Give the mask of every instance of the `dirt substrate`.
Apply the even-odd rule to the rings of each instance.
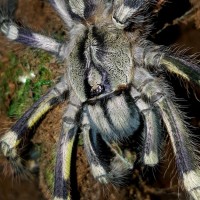
[[[130,185],[121,188],[108,185],[104,186],[98,183],[92,176],[89,169],[82,145],[78,145],[76,152],[76,162],[73,162],[72,171],[72,192],[74,199],[89,200],[103,199],[118,200],[167,200],[188,199],[186,195],[182,192],[177,180],[176,171],[172,158],[170,146],[166,144],[164,148],[166,149],[160,165],[152,169],[147,169],[138,164],[132,174],[132,180]],[[40,171],[36,173],[26,180],[22,179],[14,179],[11,177],[3,175],[3,167],[0,168],[0,200],[28,200],[42,200],[50,198],[51,194],[51,186],[52,173],[54,162],[56,145],[60,131],[62,113],[67,103],[63,103],[48,113],[39,126],[35,128],[35,135],[32,141],[40,147],[41,154],[39,159]],[[158,18],[160,21],[156,26],[153,34],[153,38],[157,43],[169,45],[177,42],[179,46],[192,47],[190,53],[200,52],[200,9],[191,9],[192,7],[187,0],[181,1],[176,0],[173,4],[165,6]],[[24,24],[29,25],[35,30],[42,31],[47,34],[53,33],[53,35],[61,34],[64,37],[66,37],[66,31],[61,32],[63,25],[59,19],[53,12],[49,5],[43,1],[37,0],[19,0],[19,8],[17,11],[17,17]],[[188,105],[184,109],[192,119],[188,122],[200,129],[200,106],[192,93],[188,96],[183,86],[177,82],[174,78],[170,78],[170,83],[174,86],[177,96],[188,100],[189,103],[183,102],[183,106]],[[8,42],[2,37],[0,37],[0,59],[5,65],[8,61],[8,52],[13,51],[23,57],[24,48],[20,45],[14,45]],[[12,98],[12,92],[11,95],[1,107],[0,118],[0,132],[1,134],[16,121],[7,117],[5,107],[8,107]],[[54,78],[63,71],[62,66],[53,61],[48,65],[52,71],[55,70]],[[160,28],[167,23],[176,25],[168,27],[159,34],[156,34]],[[183,7],[182,13],[177,16],[170,13],[176,13],[175,11],[181,7]],[[198,6],[200,0],[191,0],[192,6]],[[0,78],[5,73],[2,68],[0,72]],[[6,161],[1,158],[0,163],[5,165]],[[15,89],[11,82],[10,86],[14,93]],[[186,15],[182,14],[187,10],[191,11]],[[199,129],[195,129],[194,134],[199,133]],[[200,94],[197,89],[197,97]],[[179,20],[175,18],[182,16]],[[167,20],[173,16],[172,20]],[[30,168],[31,164],[27,164]],[[160,10],[160,5],[157,9]],[[29,58],[32,59],[32,54]]]

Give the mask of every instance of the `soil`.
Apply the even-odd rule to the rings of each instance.
[[[110,185],[102,185],[92,178],[82,145],[78,145],[76,152],[76,164],[74,161],[72,177],[74,180],[72,186],[72,192],[74,199],[89,200],[103,199],[118,200],[127,200],[131,199],[140,200],[175,200],[180,199],[182,200],[187,199],[186,193],[182,192],[176,176],[176,168],[170,153],[170,145],[166,144],[165,148],[166,152],[160,165],[153,169],[147,169],[140,165],[137,165],[133,172],[131,184],[123,187],[114,187]],[[35,128],[35,135],[32,141],[36,144],[42,145],[42,152],[39,163],[40,168],[38,172],[25,179],[16,179],[11,176],[5,176],[5,171],[2,166],[7,163],[4,158],[0,160],[0,200],[28,200],[42,200],[51,198],[51,188],[47,184],[46,176],[45,174],[47,169],[52,170],[52,152],[55,151],[60,131],[62,114],[66,103],[63,103],[48,113],[39,126]],[[199,0],[191,0],[191,4],[186,0],[181,2],[174,0],[174,3],[165,5],[162,10],[161,7],[163,0],[160,0],[157,8],[159,23],[156,24],[152,36],[153,40],[159,44],[170,45],[176,43],[180,46],[182,45],[192,47],[189,53],[192,54],[196,52],[200,52],[200,9]],[[16,18],[26,25],[37,31],[41,31],[47,34],[60,32],[63,28],[63,24],[51,8],[45,1],[37,0],[19,0],[18,10],[17,8]],[[199,112],[200,106],[190,88],[190,95],[188,95],[184,87],[180,84],[174,78],[170,78],[170,82],[174,86],[177,96],[186,99],[188,103],[183,102],[183,106],[187,105],[185,111],[192,120],[188,122],[197,128],[193,132],[199,135],[200,121],[200,114]],[[3,63],[8,62],[8,51],[14,51],[20,56],[22,56],[25,48],[21,45],[17,45],[9,42],[0,36],[0,58]],[[12,125],[15,120],[7,117],[5,109],[0,109],[0,133],[2,133]],[[63,72],[62,66],[50,63],[49,68],[55,71],[55,77]],[[183,14],[194,7],[198,7],[187,15]],[[180,10],[180,3],[182,8],[177,17],[175,10]],[[200,91],[196,89],[196,96],[200,98]],[[5,101],[5,105],[9,105],[11,97]],[[159,30],[166,24],[168,25],[158,34]],[[60,33],[65,37],[67,36],[66,31]],[[3,71],[0,71],[0,78],[3,73]],[[9,173],[8,169],[5,170]]]

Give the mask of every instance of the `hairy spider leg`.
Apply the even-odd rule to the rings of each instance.
[[[190,140],[188,131],[183,121],[183,117],[181,115],[180,111],[178,111],[175,105],[170,98],[171,98],[170,94],[164,83],[161,88],[161,82],[160,82],[146,71],[145,69],[141,68],[136,68],[135,73],[134,85],[149,101],[153,103],[158,110],[161,116],[171,140],[172,145],[175,156],[178,171],[183,181],[185,188],[192,197],[196,200],[200,199],[200,172],[199,168],[197,164],[197,158],[195,154],[195,149]]]
[[[133,168],[134,160],[133,160],[127,156],[122,154],[120,151],[118,152],[117,150],[120,150],[116,143],[112,144],[112,145],[104,140],[101,135],[101,134],[96,131],[98,130],[91,129],[88,118],[86,113],[84,113],[82,126],[82,130],[84,142],[84,146],[88,160],[91,170],[92,173],[95,179],[105,184],[110,182],[111,183],[115,185],[120,185],[125,183],[126,181],[125,179],[129,176],[131,171]]]
[[[65,78],[63,77],[55,86],[51,88],[48,92],[32,105],[32,107],[26,111],[22,117],[16,122],[12,128],[3,135],[0,139],[0,149],[3,154],[10,160],[14,162],[17,160],[18,164],[20,159],[17,153],[17,147],[22,139],[25,133],[29,130],[40,120],[42,116],[48,112],[52,107],[60,103],[66,99],[68,87]]]
[[[63,119],[62,128],[60,138],[58,143],[57,152],[55,171],[54,200],[65,200],[63,199],[69,200],[71,199],[70,188],[70,180],[71,162],[72,152],[76,135],[77,135],[79,124],[79,117],[81,107],[81,103],[73,92],[70,94],[68,106],[64,114]]]
[[[92,129],[95,128],[102,134],[102,136],[105,140],[106,141],[111,142],[115,141],[117,143],[124,142],[129,140],[128,137],[130,136],[136,131],[140,128],[141,122],[142,120],[137,107],[136,106],[126,94],[122,92],[122,94],[113,97],[96,103],[95,105],[88,105],[88,107],[89,119],[91,123]]]
[[[143,0],[113,0],[113,4],[114,10],[112,17],[113,22],[118,29],[127,29],[127,28],[131,30],[133,27],[142,30],[143,35],[144,34],[148,33],[151,26],[150,25],[151,15],[150,8],[157,2],[154,0],[147,0],[149,1]]]
[[[9,40],[18,42],[36,48],[42,49],[56,55],[56,56],[63,57],[65,54],[65,50],[62,43],[60,43],[54,39],[34,32],[30,29],[28,28],[20,27],[14,22],[9,18],[3,17],[5,16],[0,16],[0,30]]]
[[[155,166],[159,161],[159,151],[160,143],[161,131],[162,129],[160,120],[154,109],[151,104],[145,103],[142,99],[141,94],[133,87],[131,87],[131,89],[130,93],[140,111],[141,111],[144,119],[145,125],[143,132],[144,131],[143,159],[144,164],[151,167]]]
[[[14,18],[15,13],[18,5],[18,0],[1,0],[0,5],[0,16],[7,16],[7,18]]]
[[[198,66],[194,63],[189,58],[182,56],[174,54],[171,52],[167,50],[163,50],[162,47],[159,52],[158,50],[160,49],[157,49],[150,44],[148,48],[149,51],[145,51],[144,55],[145,65],[154,67],[155,69],[159,71],[159,67],[161,66],[164,70],[181,78],[191,84],[196,84],[200,87],[200,67]],[[152,49],[156,49],[153,52]]]
[[[66,0],[58,0],[60,1],[54,0],[49,0],[49,1],[52,6],[58,13],[61,18],[69,28],[73,28],[72,27],[74,24],[67,7]]]
[[[50,3],[58,13],[61,18],[69,28],[72,28],[78,20],[78,22],[81,22],[86,21],[94,12],[96,5],[99,4],[100,0],[99,2],[95,0],[78,0],[80,1],[72,0],[58,0],[60,1],[54,0],[49,0]]]
[[[100,150],[99,142],[97,136],[98,138],[98,136],[95,130],[91,130],[91,129],[88,118],[86,113],[84,111],[83,118],[82,127],[82,131],[84,143],[84,149],[85,149],[88,160],[91,170],[92,173],[95,179],[99,180],[102,183],[107,183],[108,181],[106,175],[107,175],[108,165],[105,160],[101,160],[103,161],[101,162],[100,154],[102,153]]]
[[[161,57],[160,64],[160,65],[164,66],[170,73],[173,73],[177,75],[186,80],[192,84],[192,82],[196,83],[196,84],[200,85],[200,68],[194,64],[185,60],[181,58],[169,55],[164,55]]]

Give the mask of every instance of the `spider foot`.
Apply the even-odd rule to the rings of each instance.
[[[0,144],[0,149],[2,154],[4,155],[8,162],[6,162],[4,169],[4,173],[6,174],[10,174],[14,177],[17,177],[22,175],[27,177],[28,175],[27,170],[25,170],[24,166],[20,157],[17,152],[17,149],[15,148],[10,148],[10,145],[3,141],[1,141]]]
[[[193,198],[195,200],[199,200],[200,198],[200,170],[198,169],[196,170],[192,170],[186,173],[184,173],[183,177],[183,181],[185,188],[188,192]]]
[[[104,168],[100,165],[97,165],[91,164],[90,167],[93,175],[95,179],[97,179],[100,183],[105,184],[106,184],[110,181],[108,181],[107,173]]]
[[[159,163],[158,153],[153,151],[149,151],[151,152],[148,154],[145,153],[144,156],[144,164],[148,166],[153,167]]]
[[[0,150],[5,157],[15,157],[16,153],[16,149],[15,149],[18,144],[19,144],[20,140],[18,139],[18,135],[13,131],[9,130],[11,131],[9,131],[3,135],[4,136],[0,138]]]

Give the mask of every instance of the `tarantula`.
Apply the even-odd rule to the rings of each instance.
[[[174,95],[170,86],[165,81],[164,75],[169,73],[191,84],[200,85],[200,69],[195,63],[184,57],[176,54],[165,47],[156,45],[147,39],[151,26],[151,14],[157,0],[48,0],[62,19],[69,31],[69,40],[62,43],[56,40],[34,32],[27,28],[18,26],[9,16],[2,15],[0,19],[0,31],[9,39],[33,47],[45,50],[61,58],[66,64],[66,72],[57,84],[53,87],[30,108],[0,140],[0,150],[10,161],[21,162],[17,152],[17,148],[26,131],[31,129],[38,120],[54,106],[67,99],[68,105],[64,113],[61,133],[57,149],[57,157],[55,169],[54,200],[71,199],[70,192],[70,170],[72,151],[77,133],[82,132],[84,145],[93,176],[102,183],[110,182],[115,184],[123,182],[124,177],[128,175],[133,168],[133,164],[125,154],[121,154],[116,147],[126,143],[135,135],[140,134],[143,138],[142,162],[147,166],[154,166],[158,164],[160,157],[159,148],[161,140],[162,124],[164,124],[172,145],[179,174],[186,190],[195,200],[200,199],[200,170],[195,150],[191,140],[182,114],[174,102]]]

